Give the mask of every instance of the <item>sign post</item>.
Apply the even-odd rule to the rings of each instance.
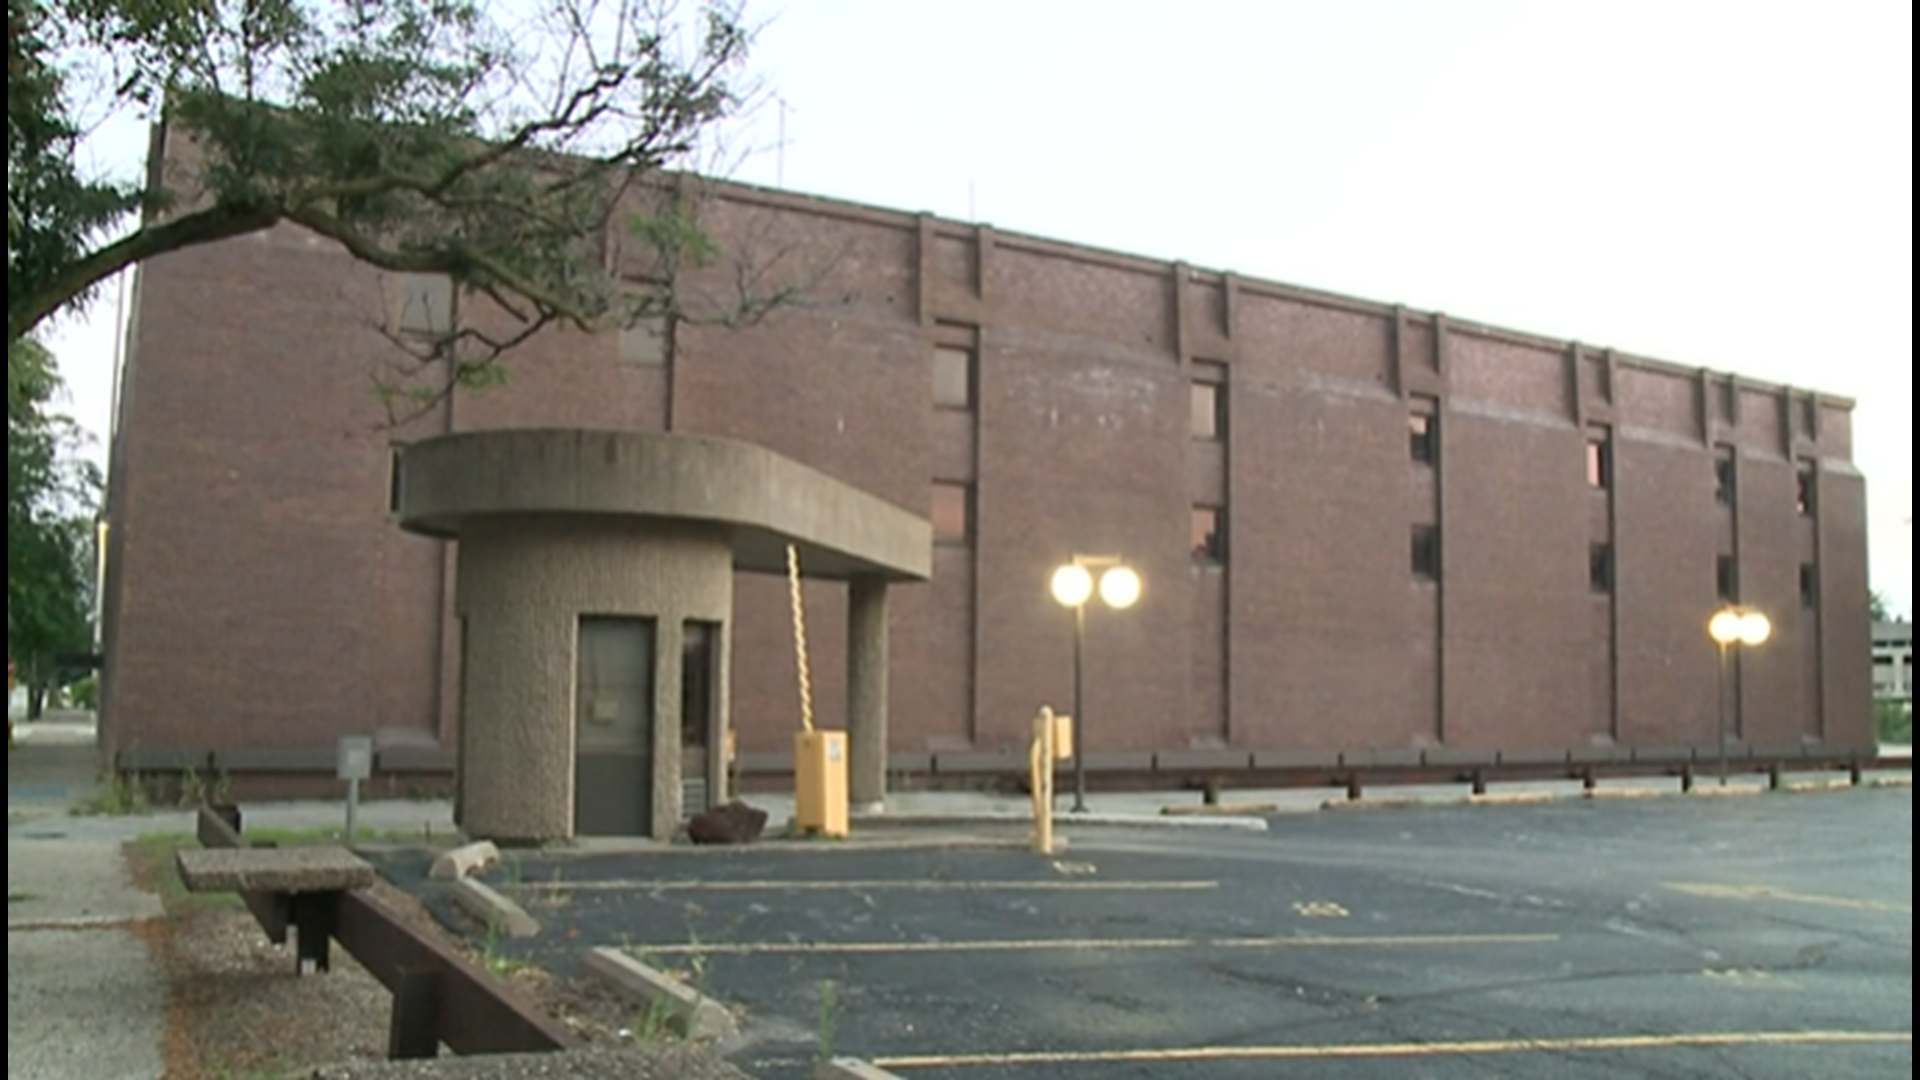
[[[371,737],[350,735],[340,737],[337,747],[336,762],[336,776],[349,782],[345,809],[344,842],[350,845],[354,842],[361,780],[371,777],[373,758],[373,746]]]

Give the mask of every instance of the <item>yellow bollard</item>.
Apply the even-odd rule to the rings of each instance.
[[[1034,720],[1030,756],[1030,788],[1033,798],[1035,825],[1033,840],[1034,852],[1041,854],[1053,854],[1054,761],[1071,756],[1070,717],[1056,715],[1049,707],[1043,706]]]

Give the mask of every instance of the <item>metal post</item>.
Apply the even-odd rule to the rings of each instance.
[[[1720,649],[1720,715],[1718,715],[1718,742],[1720,742],[1720,786],[1726,786],[1726,673],[1728,673],[1728,658],[1730,647],[1726,642],[1718,642]]]
[[[1083,654],[1085,630],[1085,602],[1074,607],[1073,688],[1073,713],[1072,720],[1073,742],[1074,802],[1071,812],[1086,813],[1085,794],[1083,671]]]
[[[360,793],[360,780],[356,777],[348,780],[348,790],[345,810],[344,833],[344,843],[350,846],[355,842],[357,815]]]

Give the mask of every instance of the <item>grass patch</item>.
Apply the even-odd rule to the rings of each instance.
[[[75,816],[130,816],[146,814],[153,806],[144,782],[138,774],[113,773],[101,778],[96,793],[77,802],[68,811]]]
[[[531,967],[531,962],[505,954],[502,950],[502,936],[495,923],[489,921],[483,938],[478,948],[478,959],[481,966],[491,974],[500,977],[510,977]]]
[[[40,898],[35,894],[24,892],[15,892],[9,891],[7,898],[8,904],[32,902]]]
[[[157,832],[143,834],[124,846],[128,864],[137,884],[156,894],[169,915],[187,915],[206,910],[233,908],[243,905],[239,895],[231,893],[194,893],[187,890],[176,869],[175,853],[183,848],[196,849],[201,847],[196,837],[187,833]],[[307,828],[263,828],[246,830],[245,837],[255,846],[288,847],[335,845],[341,843],[342,829],[335,827],[311,827]],[[416,838],[412,832],[358,828],[355,841],[375,843]]]
[[[199,848],[199,842],[194,836],[180,833],[147,833],[127,843],[124,850],[130,871],[136,883],[156,895],[169,916],[180,917],[204,911],[239,907],[242,902],[237,894],[213,893],[194,893],[187,890],[175,867],[175,853],[182,848]]]
[[[836,983],[830,979],[822,979],[818,985],[818,994],[816,1028],[816,1040],[818,1056],[822,1061],[835,1057],[836,1036],[838,1017],[838,997]]]
[[[344,843],[344,828],[340,826],[315,826],[298,828],[280,827],[249,827],[244,830],[244,836],[252,846],[285,847],[340,845]],[[414,842],[432,838],[423,830],[371,828],[361,824],[355,828],[354,845]]]
[[[629,1027],[621,1032],[636,1045],[644,1046],[657,1045],[677,1038],[671,1007],[664,998],[655,998],[642,1010],[636,1014]]]

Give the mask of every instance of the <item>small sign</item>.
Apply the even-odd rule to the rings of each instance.
[[[343,736],[338,741],[336,763],[337,778],[345,780],[363,780],[371,778],[373,763],[373,740],[366,736]]]

